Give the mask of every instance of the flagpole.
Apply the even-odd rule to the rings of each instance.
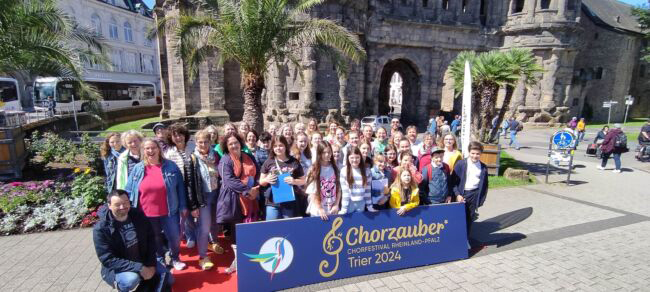
[[[471,121],[471,106],[472,86],[471,73],[469,61],[466,61],[465,64],[464,79],[464,83],[462,99],[461,128],[461,140],[463,157],[466,158],[468,157],[469,153],[468,149],[470,141]]]

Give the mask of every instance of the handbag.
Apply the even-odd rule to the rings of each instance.
[[[259,212],[259,205],[256,199],[252,199],[243,193],[239,195],[239,202],[243,216],[246,217],[250,217]],[[250,176],[248,182],[249,184],[254,183],[254,178]],[[243,171],[243,167],[242,165],[241,171],[242,173]],[[237,176],[241,178],[241,173]],[[243,165],[243,156],[242,158],[242,163]]]

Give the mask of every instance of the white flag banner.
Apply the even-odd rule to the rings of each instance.
[[[472,120],[471,114],[472,92],[472,81],[471,76],[470,65],[468,61],[465,62],[464,83],[463,94],[462,98],[461,129],[461,140],[463,157],[467,158],[469,154],[468,148],[470,141],[471,122]]]

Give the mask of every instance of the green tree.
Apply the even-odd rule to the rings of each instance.
[[[162,31],[166,28],[175,28],[177,40],[176,49],[177,55],[183,59],[191,80],[197,76],[199,64],[216,53],[220,64],[228,60],[233,60],[239,63],[243,76],[244,110],[243,119],[259,132],[263,127],[261,97],[262,91],[265,87],[264,75],[272,64],[288,60],[300,68],[303,49],[311,47],[318,53],[327,56],[335,63],[340,74],[345,74],[347,59],[357,62],[365,58],[365,52],[357,36],[331,20],[305,17],[305,13],[326,0],[194,0],[191,6],[184,1],[180,1],[182,10],[179,17],[168,17],[158,22],[158,30]]]
[[[469,62],[471,67],[472,83],[472,121],[471,130],[475,139],[485,143],[491,142],[492,135],[489,134],[496,111],[496,102],[499,89],[506,88],[506,95],[503,106],[498,114],[498,124],[504,118],[514,91],[514,87],[521,78],[525,76],[527,85],[535,84],[538,80],[536,73],[541,72],[541,67],[536,62],[530,51],[522,49],[512,49],[508,51],[492,51],[480,53],[466,51],[459,54],[449,67],[450,73],[453,79],[456,92],[461,95],[463,88],[465,61]]]
[[[640,27],[645,33],[645,38],[650,40],[650,6],[646,5],[641,6],[632,8],[632,15],[636,17]],[[643,50],[643,55],[642,60],[647,61],[645,62],[650,62],[650,48],[646,46]]]
[[[0,55],[0,74],[11,76],[27,84],[37,76],[54,76],[72,80],[81,80],[83,62],[106,64],[105,49],[101,37],[89,28],[81,26],[73,19],[57,8],[55,0],[0,0]],[[96,96],[96,90],[80,81],[79,88],[88,95]]]

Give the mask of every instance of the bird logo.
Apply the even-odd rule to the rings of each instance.
[[[270,273],[271,281],[276,274],[280,273],[288,268],[293,260],[294,252],[292,244],[286,238],[278,237],[273,237],[265,242],[260,249],[258,254],[243,253],[253,262],[258,262],[265,271]]]

